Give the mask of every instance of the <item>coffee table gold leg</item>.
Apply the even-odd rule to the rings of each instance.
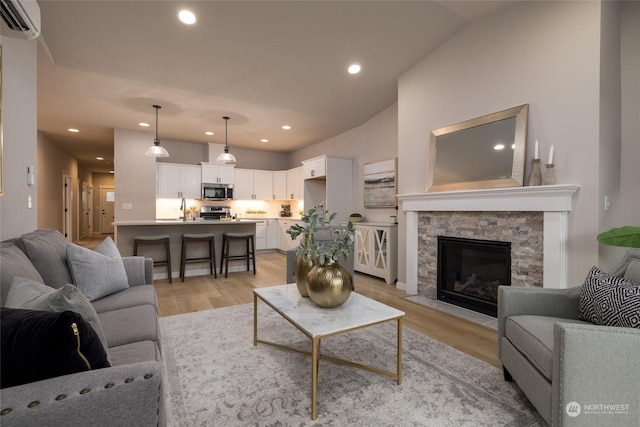
[[[398,330],[397,333],[397,372],[398,376],[397,380],[397,384],[401,384],[402,380],[402,318],[398,318],[397,323]]]
[[[314,420],[317,418],[317,394],[318,376],[319,350],[319,339],[313,338],[312,341],[312,394],[311,398],[312,400],[311,419]]]
[[[257,296],[254,294],[254,341],[254,346],[257,346],[257,304],[258,306]]]

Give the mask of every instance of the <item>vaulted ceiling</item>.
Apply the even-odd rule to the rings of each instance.
[[[112,169],[114,128],[146,130],[152,144],[155,130],[155,104],[163,106],[159,113],[160,140],[224,143],[224,116],[229,115],[229,145],[278,152],[294,151],[356,127],[397,101],[397,78],[466,25],[510,5],[510,1],[85,1],[39,0],[43,29],[38,49],[38,129],[94,172]],[[180,9],[190,9],[198,21],[189,27],[176,18]],[[363,68],[358,75],[350,75],[346,67],[357,62]],[[139,121],[151,124],[149,128],[139,127]],[[280,128],[290,124],[290,131]],[[68,128],[80,130],[70,134]]]

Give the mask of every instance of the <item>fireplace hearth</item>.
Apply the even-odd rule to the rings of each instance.
[[[506,242],[438,236],[437,263],[437,299],[491,316],[497,317],[497,291],[499,285],[511,285],[511,242]]]

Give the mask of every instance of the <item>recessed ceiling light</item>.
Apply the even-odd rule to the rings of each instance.
[[[502,144],[498,144],[494,146],[494,150],[501,150],[505,148],[506,147]]]
[[[150,125],[149,123],[141,122],[140,121],[139,126],[144,127],[149,127]]]
[[[77,133],[80,131],[77,129],[73,128],[69,128],[68,131],[70,132]]]
[[[260,141],[264,143],[269,142],[269,140],[265,138],[261,139]]]
[[[356,74],[360,72],[361,70],[361,66],[358,64],[353,64],[348,67],[348,72],[351,74]]]
[[[286,130],[290,130],[291,128],[291,126],[289,125],[284,125],[283,124],[282,129]]]
[[[96,156],[96,159],[101,161],[104,160],[104,157],[102,157],[98,156],[97,158]]]
[[[209,136],[215,135],[214,134],[214,132],[210,131],[206,131],[205,134]]]
[[[178,15],[179,18],[181,22],[185,24],[190,25],[194,24],[196,22],[196,18],[195,16],[191,11],[187,10],[181,10]]]

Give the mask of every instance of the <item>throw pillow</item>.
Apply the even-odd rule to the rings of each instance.
[[[2,242],[0,245],[0,303],[4,303],[7,293],[14,278],[18,276],[27,278],[44,284],[44,281],[27,256],[21,249],[12,242]]]
[[[13,280],[9,290],[5,303],[5,307],[56,312],[72,311],[81,315],[86,322],[88,322],[96,333],[106,352],[108,348],[106,337],[96,312],[93,306],[80,290],[75,286],[71,284],[66,284],[61,288],[55,289],[43,284],[26,279],[18,277]]]
[[[5,388],[88,370],[109,367],[104,350],[92,328],[83,319],[79,314],[69,311],[58,313],[18,309],[0,308],[0,345],[2,349],[1,355],[0,388]]]
[[[85,295],[91,302],[105,296],[129,288],[128,280],[122,259],[112,239],[108,236],[94,251],[72,243],[67,246],[67,257],[72,274],[74,283]]]
[[[611,275],[594,266],[585,280],[579,301],[578,318],[599,325],[640,328],[640,283]]]
[[[72,279],[67,264],[67,259],[66,248],[68,243],[64,236],[56,230],[37,230],[33,232],[22,235],[20,239],[27,255],[44,280],[44,283],[52,287],[57,288],[62,287],[64,284],[71,283]]]

